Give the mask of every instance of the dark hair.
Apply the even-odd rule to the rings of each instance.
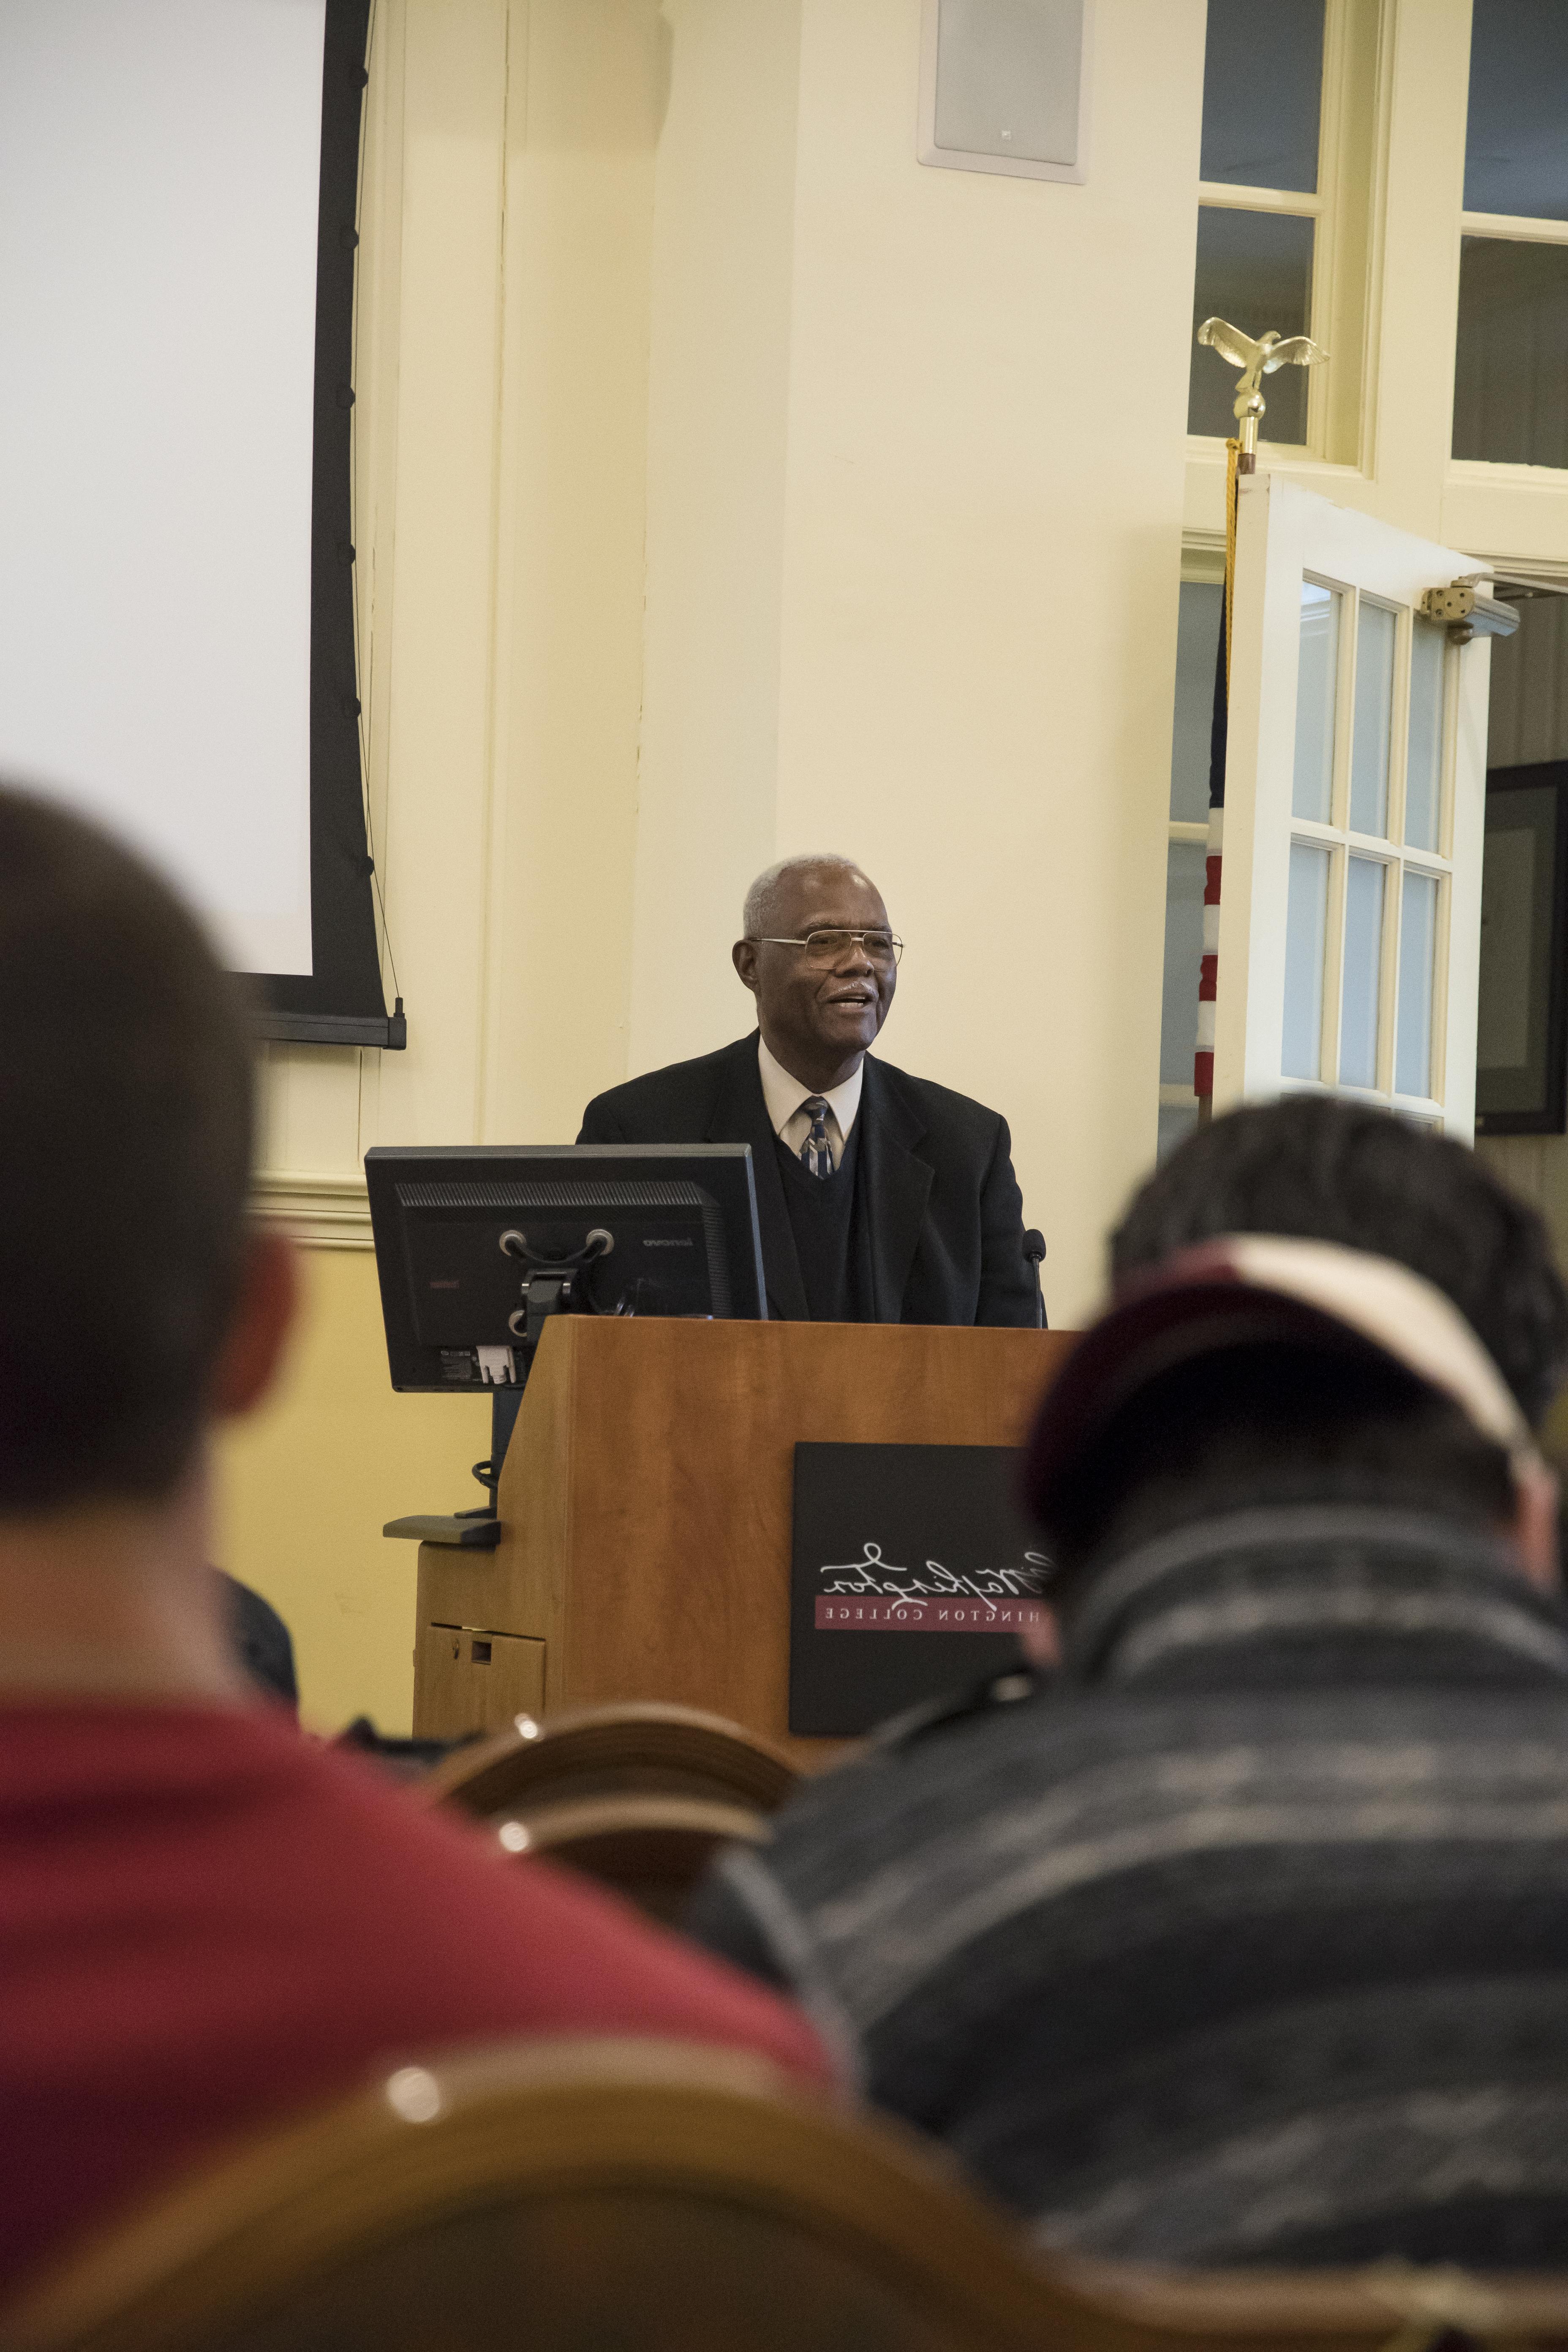
[[[1194,1132],[1139,1190],[1110,1241],[1111,1273],[1117,1280],[1180,1249],[1229,1233],[1275,1234],[1338,1243],[1394,1259],[1429,1280],[1460,1310],[1490,1352],[1532,1427],[1540,1423],[1568,1367],[1568,1300],[1542,1218],[1510,1193],[1468,1148],[1382,1111],[1325,1097],[1302,1095],[1230,1112]]]
[[[174,891],[142,861],[96,826],[26,793],[0,784],[0,1512],[39,1510],[97,1498],[157,1498],[171,1491],[190,1461],[240,1275],[252,1128],[252,1060],[244,997]]]
[[[1378,1500],[1492,1527],[1507,1519],[1514,1504],[1511,1471],[1507,1453],[1480,1435],[1458,1407],[1392,1362],[1357,1346],[1319,1348],[1306,1341],[1252,1339],[1170,1367],[1138,1389],[1055,1484],[1047,1538],[1058,1573],[1051,1597],[1069,1616],[1078,1598],[1080,1568],[1097,1574],[1102,1552],[1121,1550],[1145,1535],[1250,1505],[1280,1501]]]

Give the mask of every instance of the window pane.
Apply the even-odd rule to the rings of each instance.
[[[1184,582],[1180,589],[1174,720],[1173,724],[1170,811],[1172,820],[1204,823],[1208,816],[1211,744],[1222,595],[1219,585]]]
[[[1253,0],[1209,0],[1205,64],[1201,176],[1207,180],[1279,189],[1315,192],[1317,183],[1324,8],[1322,0],[1272,0],[1263,8]]]
[[[1405,841],[1411,846],[1436,850],[1439,839],[1442,740],[1446,633],[1442,625],[1416,616],[1413,623]]]
[[[1568,247],[1466,236],[1462,241],[1452,450],[1455,458],[1568,467]]]
[[[1348,860],[1339,1079],[1342,1085],[1373,1088],[1376,1083],[1380,952],[1382,937],[1384,866],[1374,860],[1353,856]]]
[[[1563,127],[1568,119],[1568,10],[1560,0],[1474,0],[1471,43],[1464,204],[1466,210],[1568,220],[1568,150]],[[1207,122],[1207,87],[1205,79],[1205,137]]]
[[[1487,794],[1480,942],[1477,1107],[1482,1115],[1542,1109],[1550,1099],[1552,1088],[1548,1057],[1552,984],[1552,906],[1557,859],[1558,792],[1554,782],[1510,784],[1505,781]]]
[[[1313,845],[1293,843],[1290,851],[1287,922],[1285,987],[1281,1066],[1284,1076],[1316,1079],[1321,1076],[1321,1036],[1330,852]]]
[[[1220,315],[1255,339],[1275,329],[1284,337],[1309,331],[1314,224],[1310,218],[1200,206],[1193,330],[1210,315]],[[1237,431],[1233,410],[1237,371],[1213,350],[1194,343],[1190,376],[1188,432],[1227,438]],[[1289,364],[1264,379],[1267,411],[1260,427],[1263,438],[1300,444],[1305,440],[1309,370]]]
[[[1386,836],[1390,733],[1392,721],[1395,619],[1394,613],[1363,601],[1359,610],[1349,824],[1352,830],[1381,837]]]
[[[1483,886],[1478,1066],[1484,1077],[1500,1069],[1514,1071],[1529,1066],[1531,998],[1537,978],[1534,953],[1545,929],[1537,920],[1539,833],[1530,824],[1496,823],[1489,802]],[[1526,803],[1534,796],[1527,792],[1507,794],[1507,803]]]
[[[1205,850],[1195,844],[1171,843],[1168,847],[1167,887],[1160,1082],[1192,1086],[1194,1072],[1203,933],[1203,898],[1205,877]]]
[[[1432,1095],[1431,1054],[1437,898],[1436,878],[1406,871],[1403,879],[1403,905],[1399,948],[1398,995],[1394,1087],[1399,1093],[1425,1097]]]
[[[1319,823],[1331,823],[1340,598],[1338,593],[1303,579],[1300,591],[1300,646],[1291,814]]]

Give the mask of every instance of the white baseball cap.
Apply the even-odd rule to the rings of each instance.
[[[1124,1281],[1103,1314],[1085,1331],[1045,1395],[1026,1452],[1022,1484],[1028,1508],[1049,1525],[1054,1499],[1088,1446],[1146,1385],[1175,1366],[1249,1342],[1295,1340],[1310,1349],[1382,1358],[1454,1402],[1480,1434],[1507,1453],[1517,1486],[1544,1474],[1544,1465],[1521,1410],[1494,1360],[1465,1317],[1435,1285],[1394,1261],[1333,1244],[1287,1236],[1247,1234],[1223,1236],[1175,1255]]]

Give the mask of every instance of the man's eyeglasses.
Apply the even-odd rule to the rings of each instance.
[[[833,929],[814,930],[804,938],[763,938],[752,940],[752,944],[782,944],[803,950],[807,962],[826,966],[837,964],[851,947],[858,946],[874,967],[885,970],[898,966],[905,945],[900,938],[888,930],[858,930]]]

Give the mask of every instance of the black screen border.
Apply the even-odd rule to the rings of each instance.
[[[312,971],[309,975],[254,974],[258,1034],[269,1041],[402,1049],[407,1039],[401,1002],[388,1016],[383,990],[364,806],[354,605],[352,487],[353,358],[360,154],[372,0],[325,0],[313,401],[310,727],[310,818]]]

